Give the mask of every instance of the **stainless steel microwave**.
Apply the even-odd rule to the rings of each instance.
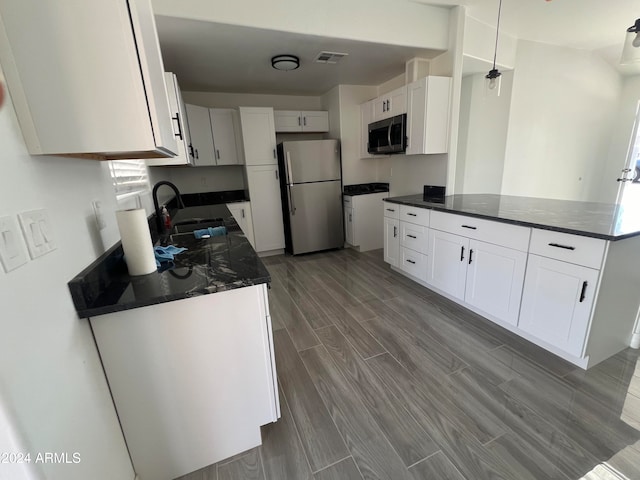
[[[369,124],[368,129],[368,152],[372,154],[392,154],[405,152],[407,139],[406,134],[406,126],[407,118],[406,113]]]

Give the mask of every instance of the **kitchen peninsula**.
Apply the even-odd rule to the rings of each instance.
[[[188,248],[176,257],[173,267],[144,276],[129,277],[123,260],[122,247],[118,244],[73,279],[69,285],[79,316],[89,320],[136,472],[141,478],[171,480],[261,444],[260,426],[277,420],[280,416],[267,288],[270,276],[225,205],[202,205],[179,210],[175,220],[203,216],[221,219],[229,234],[197,240],[191,232],[161,236],[157,242]]]
[[[532,342],[583,368],[589,368],[629,346],[633,328],[640,306],[640,297],[635,287],[640,284],[640,224],[637,211],[626,210],[620,205],[495,195],[471,194],[446,196],[441,204],[425,201],[422,195],[385,198],[385,260],[395,270]]]

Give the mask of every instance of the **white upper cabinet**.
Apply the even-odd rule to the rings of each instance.
[[[167,91],[174,130],[174,134],[178,141],[178,154],[174,157],[149,159],[146,161],[147,165],[152,166],[185,165],[192,165],[194,160],[190,146],[191,144],[186,114],[186,108],[182,98],[176,76],[170,72],[165,72],[165,80],[167,87]]]
[[[52,0],[8,0],[0,2],[0,60],[28,150],[32,154],[46,154],[108,159],[170,157],[179,153],[173,128],[164,76],[164,69],[150,0],[126,0],[69,2]]]
[[[215,151],[215,157],[216,165],[236,165],[240,163],[240,159],[238,154],[235,121],[234,117],[238,113],[232,109],[216,109],[209,109],[210,120],[213,136],[213,140]]]
[[[290,111],[278,110],[274,112],[275,128],[275,132],[329,132],[329,126],[328,111]]]
[[[239,107],[245,160],[246,165],[277,165],[276,141],[273,109],[269,107]]]
[[[429,154],[448,153],[449,111],[451,88],[451,78],[430,76],[418,80],[408,85],[407,145],[406,154]]]
[[[374,104],[373,121],[380,120],[402,114],[407,113],[407,87],[403,86],[379,97],[374,100]]]
[[[186,108],[189,126],[191,142],[193,150],[194,162],[195,166],[216,166],[216,157],[210,116],[208,107],[187,104]]]

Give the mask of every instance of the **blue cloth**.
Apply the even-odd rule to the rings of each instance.
[[[206,236],[212,237],[215,236],[219,236],[226,235],[227,233],[226,227],[222,226],[216,227],[210,227],[206,229],[194,230],[194,234],[195,238],[200,239]]]
[[[155,258],[157,267],[160,267],[162,263],[171,262],[173,264],[174,256],[188,249],[185,248],[177,247],[172,245],[164,246],[158,246],[154,247]]]

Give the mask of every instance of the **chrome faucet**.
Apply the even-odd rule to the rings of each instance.
[[[152,193],[156,217],[157,228],[159,234],[165,233],[165,229],[161,211],[157,197],[157,192],[160,186],[165,185],[169,186],[175,192],[178,205],[179,208],[185,208],[183,201],[182,201],[180,193],[177,187],[172,183],[168,181],[160,181],[155,184],[153,188]]]

